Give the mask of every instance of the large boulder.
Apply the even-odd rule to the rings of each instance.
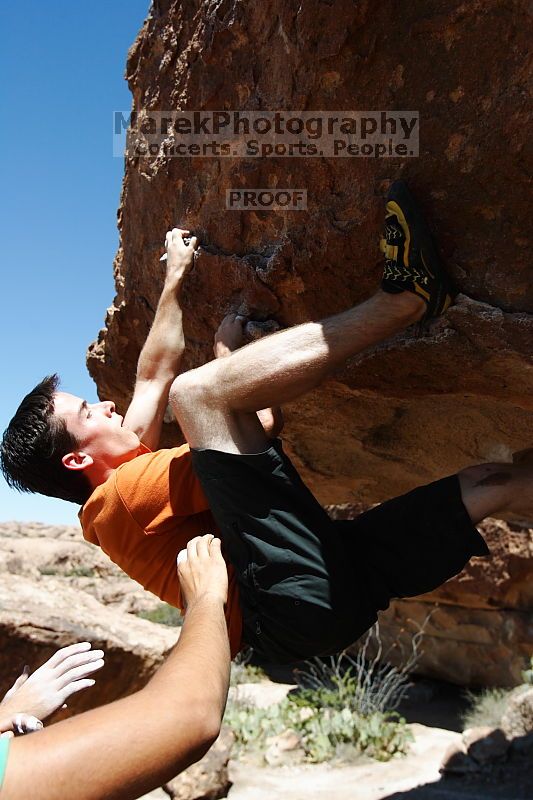
[[[383,218],[383,195],[390,180],[402,175],[412,185],[437,233],[441,253],[461,293],[457,306],[420,338],[411,330],[346,365],[331,381],[286,409],[288,448],[322,502],[377,501],[474,462],[493,459],[508,460],[512,451],[526,447],[533,406],[533,371],[531,365],[533,289],[529,259],[526,157],[528,122],[531,112],[526,91],[528,32],[519,22],[530,11],[527,1],[471,0],[452,6],[416,0],[408,4],[309,0],[274,0],[263,3],[156,0],[128,56],[126,73],[136,110],[231,110],[414,109],[420,112],[420,157],[402,159],[326,158],[127,157],[119,216],[120,244],[114,267],[117,293],[97,341],[90,347],[87,364],[102,397],[113,397],[123,412],[131,396],[138,356],[152,321],[165,271],[159,260],[165,230],[178,222],[197,232],[203,247],[182,291],[187,345],[185,369],[210,359],[213,334],[223,314],[244,304],[259,320],[274,317],[283,327],[332,314],[364,299],[378,286],[381,266],[377,245]],[[225,205],[226,189],[276,187],[307,188],[308,211],[227,211]],[[171,423],[165,429],[164,444],[178,440],[180,431]]]
[[[316,390],[286,407],[285,445],[308,484],[323,503],[374,503],[481,460],[511,461],[512,453],[529,446],[533,406],[533,284],[529,259],[526,157],[531,110],[526,93],[528,34],[518,22],[529,14],[527,0],[471,0],[452,6],[415,0],[408,4],[310,0],[274,0],[264,3],[156,0],[128,56],[126,72],[135,112],[226,110],[419,110],[421,151],[418,158],[268,158],[127,156],[118,222],[120,242],[114,265],[116,295],[97,340],[89,348],[88,365],[101,397],[113,397],[122,413],[131,398],[138,356],[152,322],[165,272],[159,258],[166,229],[179,223],[197,233],[202,247],[182,290],[186,344],[184,370],[210,360],[213,335],[225,312],[242,308],[259,320],[273,319],[283,327],[335,313],[368,297],[379,283],[381,260],[377,246],[383,220],[383,198],[390,181],[400,176],[408,181],[434,227],[442,257],[460,292],[456,305],[421,336],[411,329],[354,359]],[[382,633],[392,643],[410,635],[436,601],[440,606],[431,619],[420,670],[459,682],[515,685],[531,649],[531,536],[520,546],[511,527],[501,531],[504,547],[500,553],[495,525],[496,556],[476,563],[432,596],[396,603],[382,622]],[[227,189],[277,187],[307,189],[307,211],[228,211],[225,202]],[[181,441],[181,433],[168,414],[161,444]]]

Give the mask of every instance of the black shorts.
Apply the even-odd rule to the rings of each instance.
[[[354,642],[375,623],[378,611],[387,608],[392,598],[417,595],[434,589],[461,570],[471,557],[490,554],[486,544],[471,521],[463,503],[456,474],[386,502],[350,521],[332,521],[302,481],[277,440],[266,452],[249,455],[230,454],[213,450],[192,450],[193,465],[208,500],[230,560],[236,571],[243,615],[243,638],[263,660],[273,663],[291,663],[314,656],[338,652]]]

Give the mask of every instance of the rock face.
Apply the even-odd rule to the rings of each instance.
[[[522,671],[528,666],[533,647],[533,529],[487,519],[480,527],[492,553],[492,558],[474,558],[460,574],[435,591],[416,598],[394,601],[388,611],[380,614],[380,634],[387,658],[393,663],[399,664],[410,649],[413,636],[427,620],[421,647],[422,654],[415,670],[422,674],[447,680],[461,685],[480,686],[514,686],[522,683]]]
[[[94,648],[102,648],[105,653],[105,666],[96,676],[96,684],[91,689],[75,696],[69,704],[72,713],[109,702],[141,688],[178,639],[173,631],[124,613],[105,608],[94,598],[87,594],[63,586],[54,581],[47,581],[47,586],[39,587],[31,580],[16,576],[3,575],[0,590],[0,671],[3,679],[17,665],[16,671],[20,672],[24,664],[38,666],[49,658],[57,649],[78,641],[92,641]]]
[[[204,246],[182,292],[187,349],[185,369],[209,360],[214,332],[223,314],[244,304],[259,321],[274,317],[283,327],[332,314],[366,298],[378,284],[381,269],[377,243],[383,222],[383,196],[389,181],[400,176],[408,180],[436,230],[442,255],[462,294],[456,307],[419,339],[410,331],[350,363],[324,386],[286,409],[286,439],[300,469],[322,502],[378,501],[474,462],[509,458],[511,452],[529,445],[533,405],[533,368],[531,360],[533,291],[527,234],[526,169],[529,106],[526,92],[528,35],[520,21],[528,14],[527,0],[471,0],[453,5],[417,0],[398,9],[392,1],[379,4],[346,0],[274,0],[268,3],[157,0],[129,54],[126,71],[135,110],[233,110],[414,109],[420,111],[420,154],[418,158],[128,158],[118,219],[121,240],[115,263],[116,296],[100,336],[89,350],[88,364],[102,397],[113,397],[123,412],[131,395],[137,358],[152,321],[165,270],[158,260],[166,230],[177,222],[196,232]],[[228,211],[225,205],[226,189],[276,187],[307,188],[308,211]],[[168,424],[163,442],[175,442],[179,430]]]

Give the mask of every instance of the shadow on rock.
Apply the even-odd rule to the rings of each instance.
[[[442,768],[442,778],[438,781],[383,797],[382,800],[482,800],[532,800],[531,788],[533,784],[533,732],[514,738],[510,741],[506,740],[502,731],[496,729],[477,739],[472,732],[466,732],[466,742],[470,741],[470,745],[462,749],[459,747],[445,756]]]

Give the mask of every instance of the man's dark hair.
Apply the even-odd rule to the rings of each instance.
[[[55,374],[45,378],[29,393],[25,396],[5,432],[0,447],[0,459],[2,472],[8,484],[19,491],[43,494],[83,505],[91,494],[92,488],[82,470],[68,470],[62,463],[62,456],[78,448],[77,440],[68,432],[65,421],[54,413],[54,395],[59,385],[59,376]]]

